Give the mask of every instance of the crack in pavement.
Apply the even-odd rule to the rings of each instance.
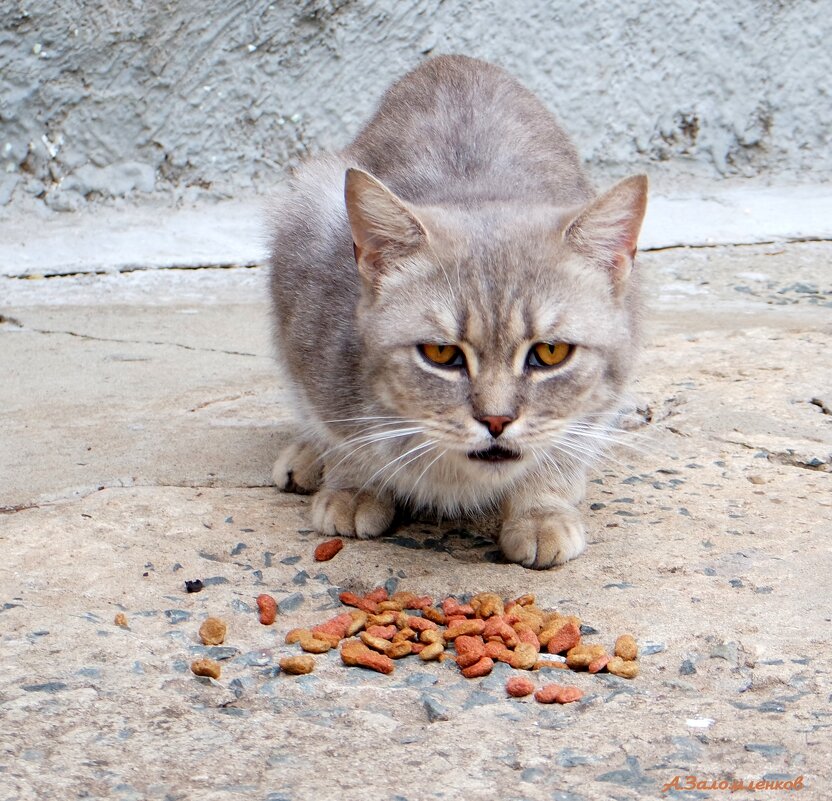
[[[260,354],[211,348],[205,348],[186,345],[181,343],[146,340],[128,340],[95,336],[66,330],[58,330],[31,328],[20,325],[23,331],[49,335],[65,335],[87,340],[125,344],[144,344],[175,347],[191,351],[217,353],[228,355],[237,355],[271,360],[271,356]]]
[[[148,482],[144,483],[138,482],[126,483],[122,481],[109,483],[104,483],[85,489],[76,489],[72,494],[48,498],[41,501],[32,501],[15,504],[0,505],[0,515],[7,514],[13,514],[24,511],[62,505],[84,499],[104,490],[121,489],[152,488],[205,489],[238,490],[274,488],[274,482],[247,484],[235,484],[213,483],[208,484],[196,483],[185,484]]]

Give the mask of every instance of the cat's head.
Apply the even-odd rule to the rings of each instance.
[[[634,357],[638,311],[637,277],[632,269],[636,243],[645,210],[647,183],[643,175],[626,179],[583,207],[523,206],[498,201],[442,208],[407,204],[369,174],[352,168],[346,175],[346,203],[363,290],[357,318],[369,394],[379,407],[422,429],[421,437],[436,443],[465,476],[512,480],[559,454],[588,455],[610,413],[615,411]]]

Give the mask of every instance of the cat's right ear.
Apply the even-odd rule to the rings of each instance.
[[[427,235],[425,229],[416,217],[398,197],[367,172],[356,168],[348,168],[345,178],[345,202],[353,237],[355,256],[359,273],[371,286],[375,286],[397,261],[411,254],[425,242]]]

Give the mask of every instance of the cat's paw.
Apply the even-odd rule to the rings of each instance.
[[[580,555],[586,548],[585,527],[577,511],[559,509],[546,511],[538,510],[529,512],[523,517],[507,519],[503,524],[498,541],[499,548],[508,559],[534,569],[545,569],[555,565],[562,564]]]
[[[395,507],[391,499],[379,497],[371,493],[348,489],[335,489],[323,488],[315,496],[312,503],[311,515],[314,528],[328,536],[338,535],[362,538],[370,538],[378,536],[388,529],[394,517]]]
[[[316,448],[306,443],[299,442],[289,444],[280,454],[273,467],[272,475],[274,482],[278,489],[288,492],[293,492],[303,494],[310,494],[316,491],[320,485],[322,473],[322,461]]]

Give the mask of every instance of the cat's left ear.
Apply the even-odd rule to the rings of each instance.
[[[396,261],[410,255],[426,241],[427,235],[423,225],[399,198],[379,181],[368,173],[356,168],[349,168],[345,177],[345,200],[354,244],[355,256],[359,272],[366,281],[375,286]]]
[[[585,207],[567,227],[564,233],[564,240],[578,251],[607,267],[616,285],[620,285],[629,275],[632,268],[637,246],[637,241],[646,209],[648,180],[645,175],[636,175],[623,180]]]

